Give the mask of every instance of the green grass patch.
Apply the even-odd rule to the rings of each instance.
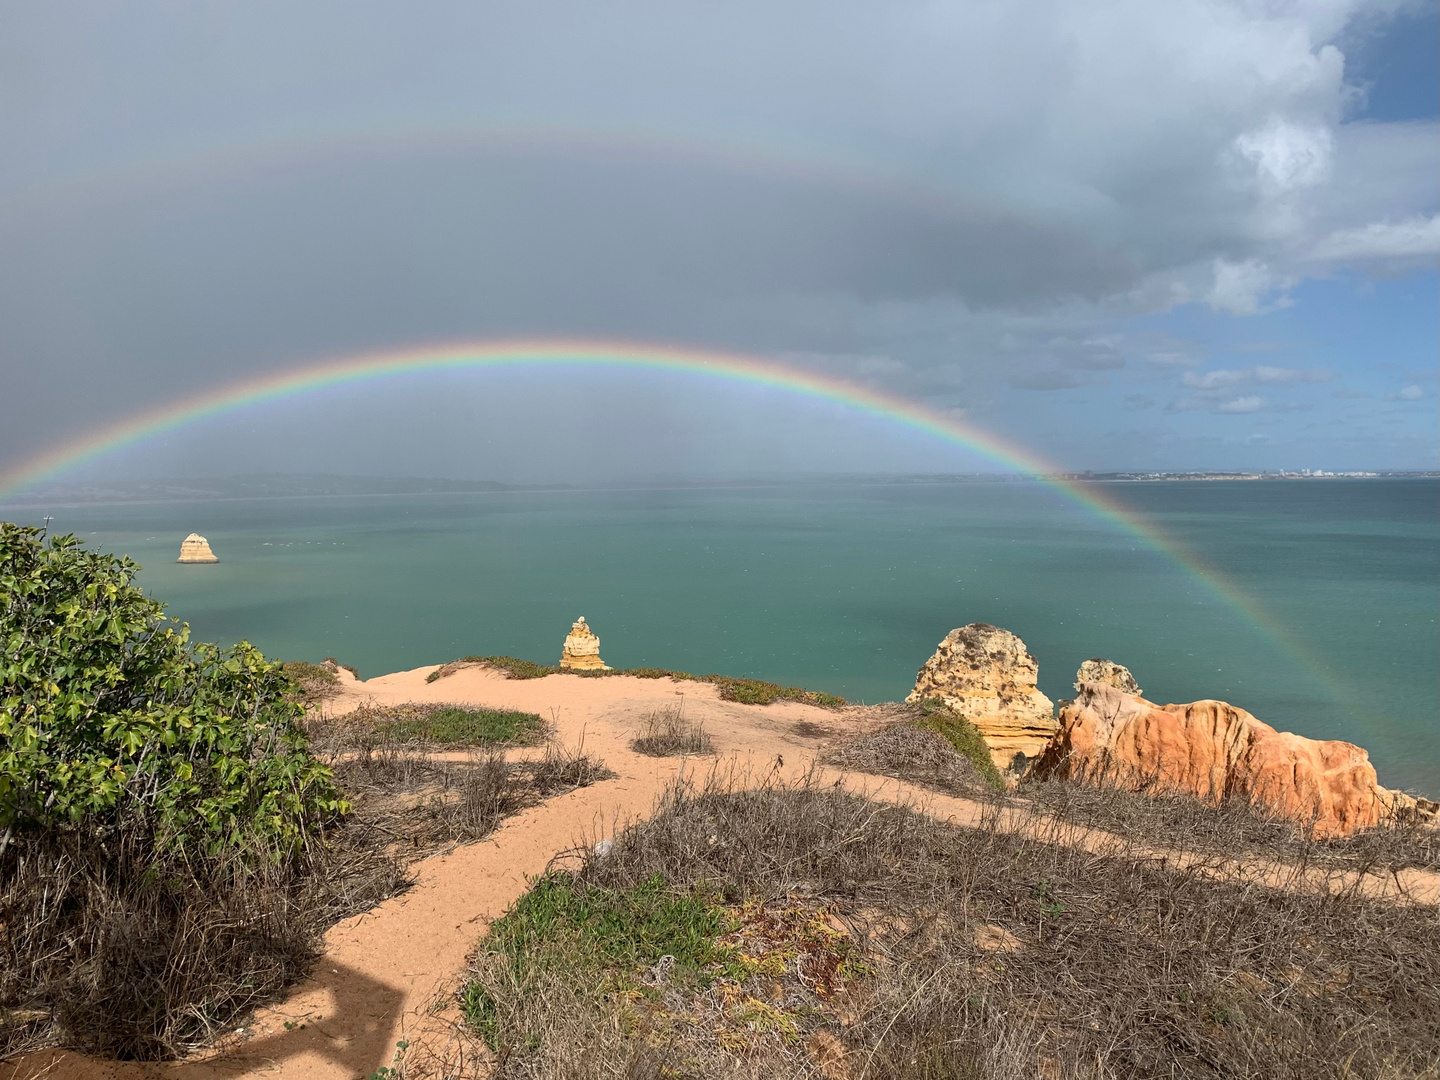
[[[503,672],[508,679],[535,679],[558,673],[562,670],[558,665],[542,665],[529,661],[507,656],[467,656],[443,665],[426,677],[426,682],[433,682],[445,677],[467,665],[481,665]]]
[[[669,888],[658,872],[631,888],[615,889],[585,884],[571,874],[555,873],[542,878],[503,916],[492,924],[475,962],[490,977],[472,979],[461,992],[461,1006],[467,1020],[493,1051],[517,1033],[505,1030],[518,1017],[502,1018],[500,1003],[488,987],[539,988],[558,981],[587,995],[613,993],[631,997],[648,992],[642,975],[666,955],[675,959],[668,977],[692,985],[706,985],[732,968],[743,976],[736,949],[718,944],[716,939],[734,929],[737,923],[715,895],[699,889],[679,891]],[[523,1035],[517,1041],[522,1045],[531,1040]]]
[[[711,674],[700,678],[719,687],[721,699],[748,704],[768,705],[780,700],[795,701],[824,708],[836,709],[848,704],[843,697],[796,687],[787,687],[759,680],[736,678]]]
[[[545,723],[539,715],[520,711],[456,706],[445,706],[433,710],[391,720],[383,720],[376,724],[376,733],[400,741],[418,740],[443,745],[486,746],[506,743],[524,745],[536,744],[544,737]]]
[[[915,722],[915,726],[935,732],[945,738],[957,752],[971,762],[987,782],[997,790],[1003,790],[1004,783],[981,733],[970,721],[956,713],[936,699],[928,699],[920,703],[924,716]]]

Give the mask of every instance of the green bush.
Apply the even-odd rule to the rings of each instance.
[[[938,699],[926,699],[920,703],[924,718],[915,722],[915,726],[935,732],[945,738],[957,752],[971,762],[990,786],[998,790],[1004,789],[1004,781],[980,732],[971,721],[953,711]]]
[[[188,643],[188,627],[163,616],[163,607],[132,583],[138,568],[131,560],[85,549],[72,535],[46,538],[40,529],[0,522],[0,823],[6,839],[27,832],[84,827],[144,834],[160,849],[217,853],[258,844],[272,851],[294,850],[345,808],[328,769],[313,757],[296,722],[304,712],[283,669],[244,641],[231,649]]]

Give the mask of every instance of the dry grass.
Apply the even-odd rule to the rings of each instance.
[[[632,751],[650,756],[706,755],[714,753],[713,743],[701,724],[685,719],[683,715],[683,703],[653,712],[646,717],[642,733],[630,743]]]
[[[1363,872],[1419,867],[1440,870],[1440,833],[1419,824],[1384,825],[1347,837],[1316,840],[1304,826],[1268,812],[1265,807],[1237,798],[1213,804],[1185,794],[1145,787],[1134,792],[1106,783],[1103,776],[1084,781],[1028,777],[1014,793],[1063,820],[1125,835],[1138,842],[1164,848],[1179,847],[1233,858],[1251,856],[1298,863],[1317,863]]]
[[[554,872],[497,924],[478,952],[462,1002],[472,1023],[496,1046],[498,1077],[760,1077],[1045,1080],[1166,1076],[1218,1078],[1435,1077],[1440,1019],[1440,923],[1433,908],[1383,903],[1351,892],[1331,895],[1224,883],[1196,870],[1175,870],[1124,844],[1100,855],[990,827],[959,828],[810,781],[742,790],[713,777],[705,784],[672,788],[656,817],[583,854],[573,870]]]
[[[158,1059],[180,1056],[207,1044],[302,976],[318,955],[321,934],[338,920],[370,908],[407,887],[406,864],[416,859],[487,836],[505,817],[544,798],[610,775],[595,757],[550,743],[540,759],[511,763],[495,748],[479,749],[462,762],[433,760],[434,744],[378,738],[363,727],[331,732],[323,747],[354,811],[326,832],[325,841],[293,857],[186,861],[162,858],[119,834],[85,839],[71,834],[13,838],[0,869],[0,1058],[44,1046],[65,1046],[108,1057]]]
[[[7,850],[0,890],[0,919],[5,927],[0,988],[0,1058],[45,1045],[69,1046],[104,1056],[145,1059],[174,1057],[205,1044],[304,973],[317,954],[320,934],[333,922],[370,907],[404,887],[403,868],[381,851],[344,844],[319,846],[284,859],[183,860],[159,855],[122,832],[104,838],[61,833],[20,839]]]
[[[905,722],[890,725],[877,731],[848,738],[827,751],[823,759],[826,763],[846,769],[901,779],[950,794],[965,795],[982,795],[995,791],[998,775],[992,763],[987,774],[974,761],[958,752],[950,741],[937,731]]]

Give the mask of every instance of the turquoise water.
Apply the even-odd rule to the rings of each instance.
[[[583,613],[601,637],[606,662],[757,677],[872,701],[902,698],[938,640],[954,626],[985,620],[1020,634],[1040,663],[1040,687],[1052,698],[1065,696],[1080,661],[1101,655],[1129,665],[1149,698],[1164,702],[1223,697],[1282,729],[1366,745],[1386,783],[1440,795],[1440,485],[1433,480],[1128,483],[1107,490],[1182,540],[1269,612],[1282,633],[1273,637],[1161,555],[1038,484],[838,484],[752,488],[250,500],[74,507],[9,513],[25,521],[54,514],[52,527],[142,562],[141,582],[204,640],[251,640],[273,656],[314,660],[333,655],[369,676],[471,654],[508,654],[553,663],[570,622]],[[206,535],[223,562],[212,566],[177,566],[178,541],[192,529]]]

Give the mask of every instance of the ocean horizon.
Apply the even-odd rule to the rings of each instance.
[[[985,621],[1019,634],[1039,663],[1041,690],[1053,699],[1067,697],[1079,662],[1101,656],[1129,666],[1149,699],[1162,703],[1222,698],[1282,730],[1354,742],[1368,749],[1384,784],[1440,796],[1440,623],[1440,485],[1433,478],[1109,484],[1107,493],[1140,521],[1179,541],[1182,559],[1036,482],[846,480],[557,490],[479,490],[324,496],[309,494],[11,506],[0,515],[67,533],[142,564],[140,583],[203,641],[248,640],[280,659],[338,658],[368,677],[474,654],[504,654],[553,663],[569,623],[584,614],[600,636],[605,662],[766,679],[870,702],[902,699],[941,636],[959,625]],[[180,540],[192,530],[206,536],[221,562],[206,567],[176,564]]]

